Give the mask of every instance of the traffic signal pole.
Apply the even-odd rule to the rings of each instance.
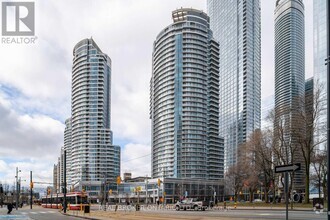
[[[103,193],[103,210],[106,211],[106,174],[104,174],[104,184],[103,188],[104,186]]]
[[[63,193],[64,197],[63,195],[63,200],[64,204],[63,205],[63,210],[65,214],[66,212],[67,207],[66,194],[67,189],[66,176],[66,150],[64,150],[64,156],[63,171],[64,171],[63,174],[64,178],[63,176],[64,181],[63,186],[64,186]]]
[[[32,209],[33,195],[33,184],[32,175],[32,171],[30,171],[30,209]]]
[[[329,0],[327,0],[326,4],[327,12],[327,39],[327,56],[326,60],[327,70],[327,201],[328,207],[327,214],[327,219],[330,220],[330,212],[329,208],[330,198],[330,183],[329,179],[330,175],[330,148],[329,144],[330,134],[330,118],[329,120],[330,115],[329,100],[330,96],[329,91],[330,93],[330,87],[329,83],[330,77],[330,4]]]
[[[19,188],[18,184],[19,186],[18,179],[18,167],[16,167],[16,205],[15,206],[16,210],[18,210],[18,206],[19,194]]]

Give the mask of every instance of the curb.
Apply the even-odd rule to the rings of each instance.
[[[265,211],[284,211],[287,209],[283,208],[285,209],[276,209],[278,208],[271,209],[267,208],[269,209],[252,208],[237,208],[235,209],[230,209],[233,210],[250,210]],[[287,210],[291,211],[315,211],[312,209],[292,209],[290,208]]]
[[[71,217],[75,217],[83,219],[97,220],[101,220],[99,218],[95,218],[91,217],[81,216],[73,215],[65,213],[60,213],[63,215],[70,216]]]

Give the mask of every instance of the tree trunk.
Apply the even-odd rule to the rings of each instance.
[[[309,168],[306,168],[306,175],[305,190],[305,197],[304,201],[305,199],[304,203],[306,204],[310,203],[309,200],[309,189],[310,183],[309,183],[310,181]]]
[[[278,202],[275,200],[276,196],[276,192],[275,179],[273,179],[273,204],[276,204]]]
[[[265,203],[268,203],[268,187],[265,187]]]
[[[251,203],[253,200],[253,190],[250,189],[249,192],[249,202]]]
[[[321,198],[321,179],[322,178],[318,177],[319,185],[318,189],[319,193],[319,198]]]
[[[327,184],[323,185],[323,189],[324,199],[326,202],[327,198],[327,192],[328,194],[327,189],[327,185],[325,185]]]

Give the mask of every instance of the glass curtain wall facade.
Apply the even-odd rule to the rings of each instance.
[[[314,66],[314,79],[315,89],[320,88],[322,93],[321,100],[322,108],[324,108],[324,115],[323,113],[317,122],[315,130],[315,138],[320,140],[317,141],[319,142],[322,140],[326,139],[326,131],[327,118],[326,114],[327,104],[327,67],[325,64],[325,59],[327,56],[327,0],[313,0],[313,31],[314,35],[313,44]],[[320,151],[326,149],[326,141],[324,144],[319,147]]]
[[[218,119],[219,111],[219,46],[212,36],[212,32],[209,27],[209,18],[204,12],[193,9],[179,9],[172,12],[173,23],[161,31],[154,42],[153,57],[153,71],[150,86],[150,115],[152,126],[152,178],[167,177],[201,179],[223,179],[223,140],[219,138],[219,123]]]
[[[67,177],[66,178],[67,182],[67,186],[71,186],[72,184],[71,179],[72,173],[71,164],[71,140],[72,134],[71,136],[72,129],[71,118],[68,118],[65,122],[64,140],[64,148],[62,149],[66,150],[66,162],[67,174],[66,172]]]
[[[72,165],[67,169],[71,175],[71,182],[73,185],[80,181],[103,181],[105,175],[107,180],[114,179],[120,175],[120,147],[112,145],[112,132],[110,129],[110,120],[111,64],[111,60],[106,54],[102,52],[93,39],[85,39],[76,44],[73,51],[72,84],[72,101],[71,105],[72,109],[70,122],[71,130],[68,122],[66,132],[71,134],[69,156]]]
[[[207,0],[207,8],[210,19],[211,30],[213,31],[215,39],[219,42],[220,52],[220,118],[219,122],[220,136],[224,137],[225,155],[225,170],[237,163],[238,151],[239,145],[247,141],[251,133],[260,128],[261,122],[261,41],[260,0]]]
[[[277,0],[275,12],[275,126],[275,133],[281,141],[277,144],[283,150],[281,158],[278,158],[278,164],[285,164],[301,162],[303,167],[303,159],[301,151],[295,149],[299,147],[297,137],[293,134],[300,128],[301,124],[297,123],[297,119],[298,115],[304,107],[299,100],[304,97],[305,89],[305,59],[304,6],[302,0]],[[303,172],[304,168],[302,167],[301,171],[297,171],[293,180],[295,189],[300,190],[304,190],[304,179]],[[279,135],[283,138],[282,140]]]

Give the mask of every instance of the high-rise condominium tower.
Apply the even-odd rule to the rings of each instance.
[[[70,176],[72,184],[87,181],[91,184],[103,181],[104,178],[113,180],[120,175],[120,146],[112,146],[112,132],[110,129],[110,115],[111,67],[111,61],[107,54],[102,52],[93,39],[85,39],[76,44],[73,51],[72,84],[72,108],[71,119],[66,120],[65,141],[65,148],[68,154],[67,158],[70,158],[69,168],[67,166],[67,172]],[[86,185],[86,190],[90,189],[91,185]],[[99,188],[95,191],[100,190],[100,183]]]
[[[313,44],[314,66],[314,81],[315,89],[320,88],[321,96],[320,104],[322,105],[322,108],[327,109],[327,65],[325,65],[325,60],[327,56],[327,0],[313,0],[313,23],[314,35]],[[324,110],[324,114],[322,113],[319,119],[316,123],[315,134],[316,141],[319,142],[326,139],[326,127],[327,119],[326,110]],[[326,141],[319,145],[319,149],[324,150],[326,147]]]
[[[211,20],[211,30],[213,31],[215,39],[219,42],[220,52],[220,66],[219,70],[220,78],[220,115],[219,126],[220,136],[224,137],[225,149],[225,170],[237,163],[238,151],[239,145],[247,141],[251,133],[260,127],[261,121],[261,55],[260,0],[208,0],[207,5],[208,13]]]
[[[299,114],[304,106],[300,100],[304,97],[305,87],[305,64],[304,21],[304,6],[302,0],[277,0],[275,12],[275,133],[279,136],[279,140],[285,140],[277,144],[283,149],[281,158],[277,158],[282,163],[296,163],[304,161],[301,152],[297,142],[297,137],[295,134],[298,130],[297,126],[302,126],[298,121]],[[303,175],[303,171],[299,171],[295,174],[294,181],[294,185],[295,189],[304,189]]]
[[[150,91],[150,117],[152,121],[152,174],[153,178],[164,177],[203,179],[218,179],[223,178],[223,140],[219,138],[218,128],[219,124],[219,54],[218,43],[212,38],[212,32],[209,27],[209,18],[204,12],[193,9],[182,8],[172,12],[173,23],[162,30],[154,42],[153,57],[153,70]]]
[[[65,121],[64,140],[64,145],[61,150],[61,157],[63,160],[63,155],[65,149],[66,151],[66,166],[67,170],[66,175],[67,186],[72,186],[72,182],[71,180],[72,176],[72,172],[73,170],[71,168],[72,163],[71,162],[71,153],[72,139],[71,141],[72,135],[72,129],[71,118],[69,118]],[[60,166],[62,166],[61,164]]]

